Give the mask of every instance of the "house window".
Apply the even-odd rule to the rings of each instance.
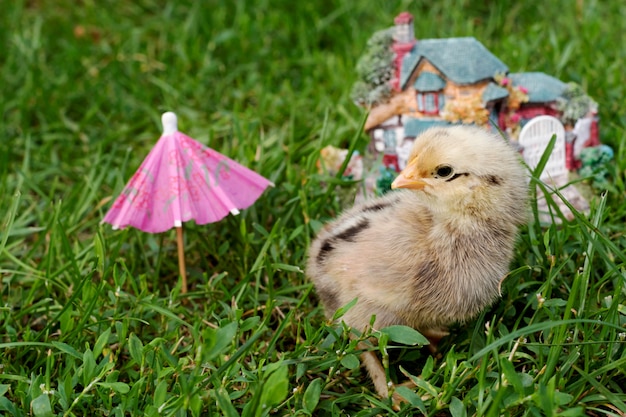
[[[389,130],[385,130],[383,134],[383,139],[385,147],[385,152],[388,153],[393,150],[395,154],[395,149],[397,145],[396,134],[395,130],[391,129]]]
[[[418,110],[425,114],[431,115],[435,115],[439,113],[440,104],[442,97],[440,93],[434,92],[427,92],[423,93],[417,93]]]

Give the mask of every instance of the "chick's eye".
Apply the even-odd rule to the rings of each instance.
[[[443,165],[438,167],[437,168],[435,172],[436,176],[443,178],[449,177],[453,172],[453,168],[447,165]]]

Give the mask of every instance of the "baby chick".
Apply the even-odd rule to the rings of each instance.
[[[446,335],[448,325],[470,319],[495,300],[500,294],[499,283],[506,276],[513,253],[518,226],[526,222],[527,180],[517,152],[499,136],[479,127],[456,126],[447,128],[432,128],[416,138],[406,167],[392,184],[396,191],[354,207],[323,228],[310,248],[307,270],[329,317],[340,307],[358,297],[357,303],[341,318],[350,327],[364,331],[375,314],[374,327],[378,329],[393,325],[406,325],[417,329],[434,343]],[[380,396],[388,397],[388,386],[384,369],[373,352],[365,352],[361,357]]]

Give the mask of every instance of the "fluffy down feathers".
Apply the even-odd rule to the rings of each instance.
[[[369,323],[372,315],[376,315],[375,328],[398,324],[412,326],[425,334],[441,332],[451,323],[464,321],[474,316],[499,296],[499,283],[507,273],[513,253],[517,229],[526,219],[527,183],[518,153],[499,136],[477,127],[456,126],[431,129],[416,139],[407,166],[393,184],[399,190],[354,207],[326,226],[319,234],[310,249],[307,271],[329,316],[339,307],[358,297],[358,303],[341,319],[351,326],[363,331]]]

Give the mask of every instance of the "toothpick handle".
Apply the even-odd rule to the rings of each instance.
[[[176,227],[177,241],[178,254],[179,272],[182,279],[182,292],[183,294],[187,293],[187,282],[185,260],[184,252],[183,233],[182,225],[181,227]]]

